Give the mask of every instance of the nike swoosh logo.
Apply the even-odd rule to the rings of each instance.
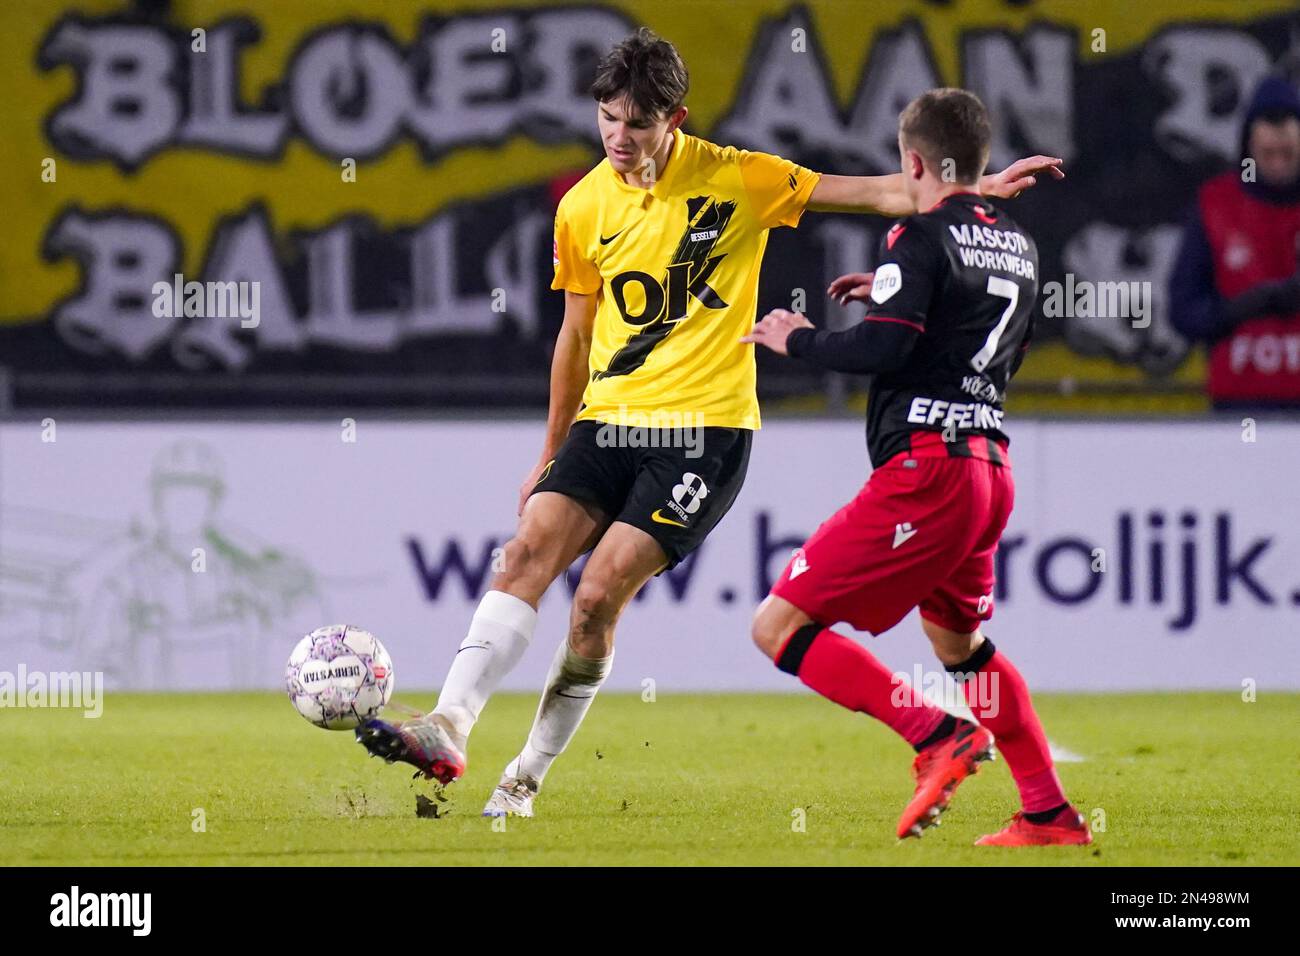
[[[600,236],[600,243],[603,245],[607,244],[612,241],[620,235],[623,230],[619,230],[619,231],[612,235],[607,238],[603,236]]]
[[[653,522],[671,525],[683,528],[688,527],[685,524],[662,516],[660,510],[657,510],[650,515]]]

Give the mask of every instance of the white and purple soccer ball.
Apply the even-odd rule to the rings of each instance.
[[[394,674],[390,657],[378,639],[368,631],[352,625],[330,625],[318,629],[303,637],[290,655],[286,668],[285,683],[290,701],[301,715],[316,726],[332,730],[351,730],[377,715],[388,702],[394,687]]]

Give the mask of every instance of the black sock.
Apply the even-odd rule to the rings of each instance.
[[[996,648],[991,640],[986,635],[984,641],[968,659],[957,664],[944,666],[946,670],[959,684],[964,680],[968,679],[985,666],[996,652]]]
[[[956,728],[957,718],[951,714],[945,714],[939,725],[926,739],[914,745],[914,749],[918,752],[952,734]]]
[[[1070,806],[1068,802],[1048,810],[1035,812],[1025,812],[1023,815],[1025,819],[1037,824],[1042,824],[1049,823]]]

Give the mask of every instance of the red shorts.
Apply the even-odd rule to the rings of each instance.
[[[967,633],[992,616],[994,575],[993,555],[1013,506],[1014,485],[1005,447],[971,437],[968,449],[972,457],[951,457],[937,432],[924,438],[914,437],[911,451],[901,452],[874,471],[858,495],[823,524],[794,555],[771,591],[825,626],[846,621],[856,629],[878,634],[890,629],[918,605],[924,618],[950,630]]]

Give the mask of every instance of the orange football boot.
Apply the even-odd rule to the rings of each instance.
[[[975,841],[975,845],[1008,847],[1058,845],[1086,845],[1092,843],[1092,834],[1084,816],[1072,806],[1059,814],[1051,823],[1035,823],[1025,818],[1023,811],[1016,812],[1004,829],[996,833],[984,835]]]
[[[959,719],[953,733],[920,752],[913,763],[913,774],[916,781],[915,793],[898,821],[897,836],[901,839],[920,836],[925,828],[938,825],[940,815],[947,809],[952,797],[961,781],[977,771],[979,762],[992,759],[994,738],[988,730],[964,719]]]

